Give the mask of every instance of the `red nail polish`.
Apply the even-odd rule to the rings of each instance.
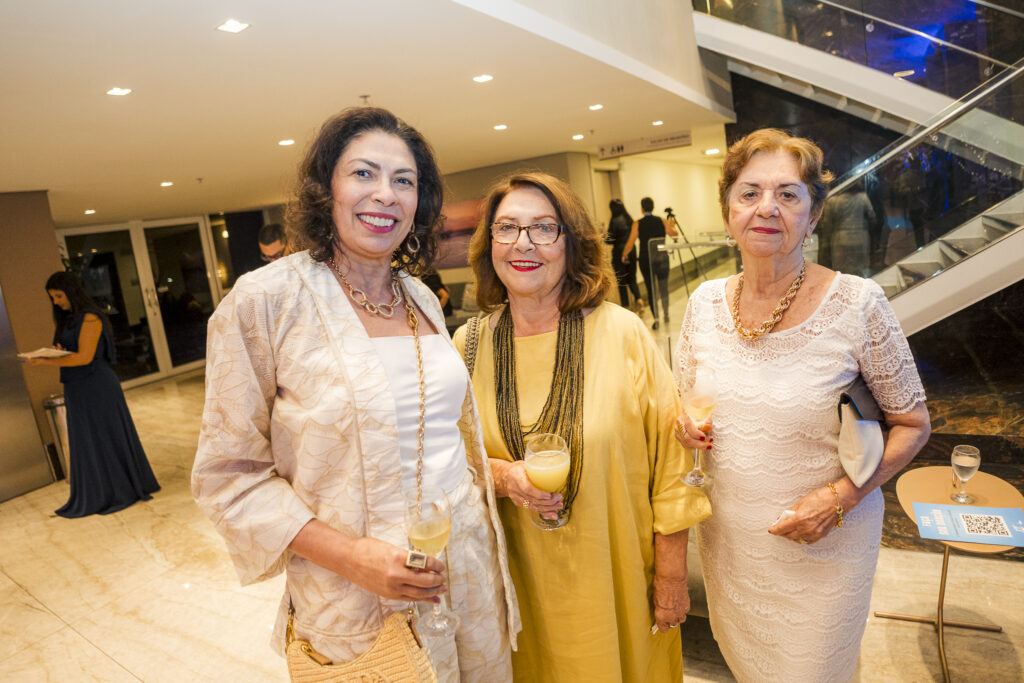
[[[709,443],[713,443],[714,439],[712,436],[709,440]]]
[[[710,451],[712,449],[712,445],[708,444],[706,448],[706,450]]]
[[[698,438],[702,441],[705,441],[706,439],[707,438],[703,435],[702,435]]]

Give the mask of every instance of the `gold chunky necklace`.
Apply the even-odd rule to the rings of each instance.
[[[583,413],[584,322],[581,310],[561,314],[558,326],[554,367],[549,394],[536,423],[525,432],[522,427],[519,408],[514,341],[514,327],[509,306],[505,306],[494,332],[494,368],[497,417],[502,438],[514,460],[522,460],[525,456],[524,436],[537,432],[556,433],[564,438],[570,449],[570,471],[563,500],[565,511],[569,512],[577,493],[582,469],[583,431],[582,427]]]
[[[747,329],[742,326],[739,313],[740,303],[740,297],[743,289],[744,275],[741,271],[738,277],[737,287],[730,310],[736,330],[740,337],[748,341],[752,341],[771,331],[781,320],[785,312],[790,306],[804,280],[806,272],[806,261],[802,266],[798,275],[776,307],[769,318],[753,329]]]
[[[391,318],[397,305],[401,303],[403,299],[397,275],[393,274],[391,285],[393,296],[391,303],[374,303],[369,301],[365,292],[355,287],[351,284],[331,257],[329,263],[348,290],[353,301],[371,314],[387,318]]]

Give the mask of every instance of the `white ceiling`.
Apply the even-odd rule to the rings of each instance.
[[[445,173],[562,151],[596,151],[599,145],[675,130],[695,129],[693,156],[704,146],[698,130],[717,130],[722,118],[647,82],[520,29],[446,0],[290,0],[0,0],[0,192],[47,190],[57,226],[89,225],[257,208],[285,201],[302,151],[326,117],[370,94],[370,103],[385,106],[421,130],[434,145]],[[252,24],[248,30],[235,35],[214,30],[229,17]],[[105,95],[114,86],[133,88],[126,98]],[[480,85],[470,79],[481,72],[494,75],[494,81]],[[287,137],[297,141],[291,148],[276,144]],[[605,105],[600,112],[587,110],[593,102]],[[505,132],[491,130],[498,122],[509,125]],[[662,129],[651,128],[652,120],[664,120]],[[575,133],[587,135],[581,142],[570,140]]]

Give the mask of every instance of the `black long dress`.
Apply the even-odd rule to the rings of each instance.
[[[128,507],[139,500],[149,500],[160,487],[147,460],[133,423],[117,376],[110,365],[114,359],[114,347],[108,322],[100,315],[104,327],[92,362],[87,365],[60,368],[60,379],[63,384],[68,423],[70,496],[66,504],[57,510],[55,514],[70,518],[112,513]],[[93,311],[80,311],[61,334],[60,343],[67,351],[77,351],[80,333],[85,314]]]
[[[636,277],[637,260],[635,247],[631,250],[626,263],[622,263],[622,256],[631,231],[632,225],[623,215],[612,216],[609,222],[608,235],[607,241],[612,244],[612,262],[618,285],[621,305],[628,308],[630,304],[629,293],[637,300],[641,299]]]

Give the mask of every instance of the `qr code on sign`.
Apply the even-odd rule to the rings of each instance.
[[[973,514],[967,514],[965,513],[960,515],[965,527],[967,533],[975,535],[982,535],[1010,537],[1011,533],[1002,517],[993,515]]]

